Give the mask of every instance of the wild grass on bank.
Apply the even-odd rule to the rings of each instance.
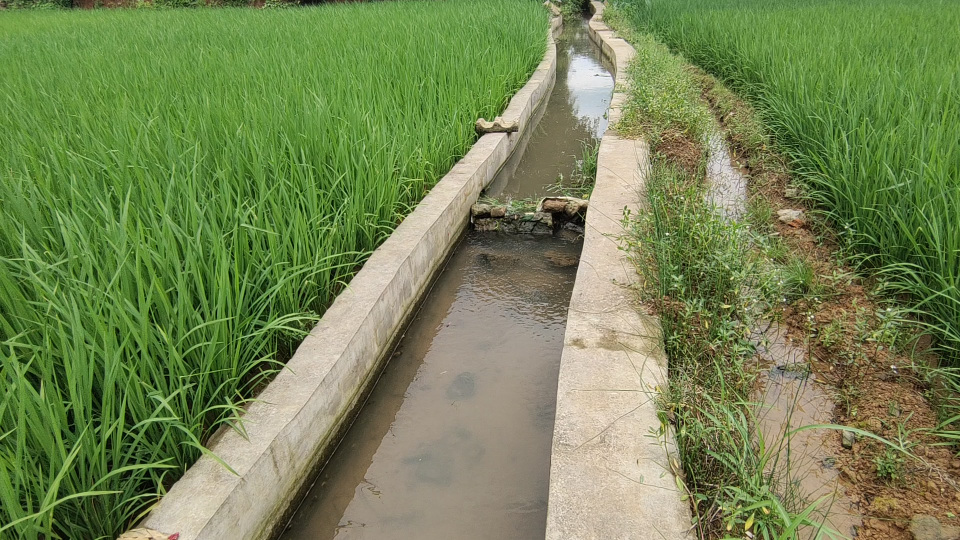
[[[684,481],[695,517],[694,531],[700,539],[750,536],[756,538],[795,538],[799,527],[817,528],[814,505],[807,505],[791,490],[787,465],[779,461],[785,441],[765,441],[755,418],[761,407],[752,401],[758,369],[755,331],[785,295],[784,270],[766,253],[747,220],[740,222],[724,219],[708,198],[704,180],[707,136],[712,127],[712,115],[700,98],[700,88],[683,60],[650,37],[630,34],[638,56],[630,68],[629,102],[617,131],[645,137],[651,143],[652,165],[645,187],[647,208],[626,224],[631,232],[625,241],[641,276],[643,297],[659,313],[668,360],[669,381],[661,397],[662,422],[674,425]]]
[[[362,262],[475,140],[474,119],[497,115],[543,57],[548,15],[538,3],[519,0],[391,2],[286,10],[11,12],[0,15],[0,398],[0,536],[7,538],[112,538],[151,504],[199,455],[206,437],[237,414],[238,408],[280,364]]]
[[[791,486],[789,464],[779,461],[787,442],[764,440],[755,419],[763,407],[752,400],[758,369],[756,332],[790,288],[783,278],[787,272],[771,263],[746,222],[726,221],[707,199],[703,181],[660,155],[655,158],[646,184],[648,209],[634,220],[629,244],[642,279],[647,302],[654,307],[660,318],[669,365],[669,383],[661,398],[663,421],[674,425],[685,481],[695,514],[697,537],[707,539],[750,533],[756,538],[794,538],[799,527],[819,529],[814,513],[816,505],[807,505]]]
[[[694,0],[617,0],[616,5],[634,27],[650,31],[698,65],[727,82],[757,108],[795,171],[852,247],[863,254],[870,265],[881,270],[889,291],[910,293],[916,308],[928,314],[948,355],[960,357],[960,205],[960,47],[960,3],[929,0],[912,2],[861,0],[725,0],[706,2]]]

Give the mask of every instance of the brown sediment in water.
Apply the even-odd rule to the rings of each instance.
[[[811,371],[806,350],[791,343],[784,330],[778,324],[772,323],[757,337],[758,353],[769,369],[760,374],[756,399],[761,408],[757,413],[758,429],[775,459],[772,464],[773,469],[784,471],[784,477],[778,478],[780,492],[785,493],[796,492],[807,501],[819,501],[817,508],[824,525],[846,537],[853,537],[862,523],[858,508],[846,494],[846,488],[840,482],[836,451],[823,432],[813,430],[793,432],[804,427],[832,423],[834,416],[834,402]],[[802,530],[801,538],[814,538],[816,530]]]
[[[468,539],[522,539],[544,535],[557,373],[569,299],[575,277],[580,244],[554,239],[470,233],[459,247],[402,340],[396,357],[389,363],[365,407],[297,513],[283,538]]]
[[[857,506],[846,494],[846,488],[840,482],[836,453],[828,441],[829,432],[822,430],[795,431],[801,428],[832,423],[834,418],[834,403],[811,369],[807,351],[791,342],[785,329],[775,322],[755,330],[753,338],[761,363],[767,367],[758,376],[758,392],[754,397],[760,408],[756,414],[758,431],[771,458],[768,467],[778,475],[775,486],[782,496],[798,498],[800,508],[817,501],[817,513],[826,530],[852,538],[863,524]],[[706,176],[707,182],[707,197],[724,219],[739,220],[745,217],[748,179],[734,163],[722,132],[713,131],[706,142],[708,153]],[[800,530],[800,538],[814,538],[820,530]]]

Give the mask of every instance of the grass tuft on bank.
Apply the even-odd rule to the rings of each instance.
[[[0,19],[0,206],[0,538],[112,538],[148,509],[201,453],[206,438],[221,425],[234,424],[241,407],[282,363],[371,251],[384,239],[475,140],[474,120],[498,114],[543,58],[548,15],[540,4],[523,0],[457,1],[444,2],[389,2],[284,10],[229,9],[170,11],[6,12]]]

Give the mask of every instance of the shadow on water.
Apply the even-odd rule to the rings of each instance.
[[[336,539],[501,540],[542,538],[545,532],[549,471],[558,373],[568,306],[582,244],[552,237],[511,236],[468,231],[427,296],[362,410],[291,520],[283,539]],[[585,24],[569,24],[558,44],[558,81],[521,158],[498,179],[494,190],[521,197],[543,192],[561,174],[569,176],[581,151],[581,140],[594,141],[606,128],[605,114],[614,85],[588,38]]]

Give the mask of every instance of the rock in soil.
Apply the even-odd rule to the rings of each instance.
[[[960,537],[960,528],[952,526],[943,526],[938,519],[932,516],[923,514],[918,514],[913,516],[910,523],[909,530],[914,540],[958,540]]]
[[[803,227],[806,223],[803,211],[794,209],[784,209],[777,212],[780,221],[794,227],[799,228]]]
[[[850,431],[845,430],[841,432],[841,443],[844,449],[852,449],[853,445],[855,441],[855,434]]]
[[[491,207],[490,212],[490,218],[501,218],[505,217],[506,213],[506,208],[502,206],[494,206],[496,207]]]

